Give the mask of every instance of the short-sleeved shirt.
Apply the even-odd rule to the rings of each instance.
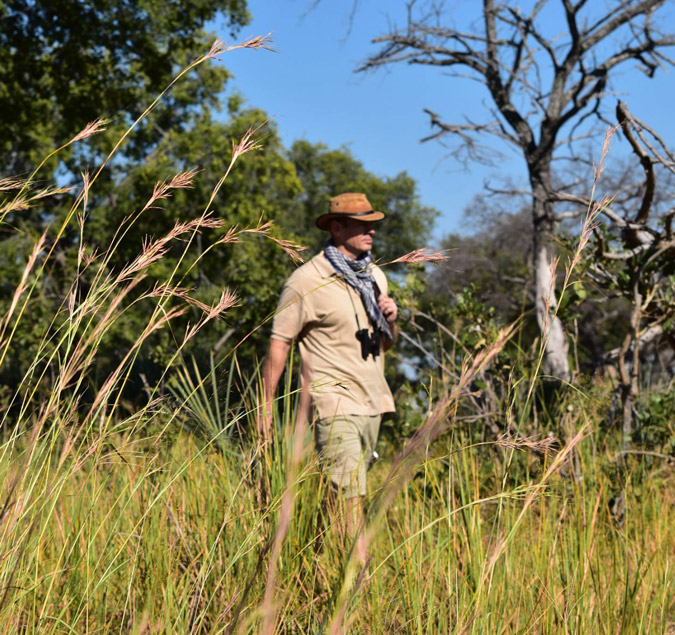
[[[364,361],[356,331],[373,328],[369,320],[359,292],[345,282],[321,252],[294,272],[285,283],[274,320],[271,338],[287,342],[298,341],[304,378],[309,378],[312,401],[319,417],[323,419],[339,415],[376,415],[394,411],[393,398],[384,376],[384,357],[383,350],[377,358],[370,355]],[[371,268],[375,282],[382,293],[387,293],[387,280],[381,269],[372,263]]]

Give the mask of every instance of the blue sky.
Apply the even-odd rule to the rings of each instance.
[[[483,190],[485,181],[497,184],[500,177],[507,174],[525,185],[524,161],[516,154],[507,154],[495,169],[474,165],[467,168],[447,156],[448,149],[435,142],[419,143],[431,130],[423,108],[431,108],[452,124],[461,122],[463,113],[480,118],[486,95],[476,82],[446,78],[438,68],[397,64],[371,73],[353,73],[360,62],[377,50],[370,40],[388,31],[391,25],[405,25],[405,3],[401,0],[358,0],[350,30],[351,0],[248,0],[253,21],[239,36],[273,33],[275,53],[264,51],[235,51],[224,57],[224,63],[235,76],[230,89],[239,92],[249,105],[262,108],[277,121],[282,138],[287,145],[300,138],[337,147],[346,146],[371,171],[381,176],[392,176],[404,170],[417,180],[422,201],[441,211],[435,234],[437,239],[451,231],[470,232],[462,213],[475,195]],[[627,64],[613,84],[634,114],[658,130],[671,145],[675,129],[672,118],[673,74],[660,71],[652,81]],[[476,0],[448,0],[449,19],[465,28],[476,15]],[[547,26],[553,34],[560,27],[552,13]],[[622,149],[618,146],[609,157],[621,155]],[[612,109],[616,99],[610,97]]]

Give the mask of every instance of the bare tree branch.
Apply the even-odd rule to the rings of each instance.
[[[614,9],[612,9],[593,25],[584,31],[583,36],[583,46],[584,50],[589,50],[595,46],[601,41],[618,30],[622,26],[629,23],[638,16],[643,15],[649,16],[657,8],[664,4],[666,0],[644,0],[635,4],[630,0],[621,0],[616,3]]]
[[[671,172],[675,173],[675,154],[668,147],[661,137],[651,128],[626,110],[626,116],[633,125],[637,135],[645,146],[658,162]],[[649,141],[643,131],[648,132],[660,147],[664,155]]]
[[[440,114],[427,110],[434,132],[424,139],[440,141],[448,134],[458,148],[475,160],[484,159],[474,142],[477,135],[488,133],[518,148],[528,168],[532,212],[536,298],[550,297],[552,238],[558,220],[575,217],[578,209],[563,209],[556,215],[555,205],[566,203],[586,209],[591,202],[576,194],[557,191],[552,164],[563,146],[572,153],[573,143],[596,132],[588,121],[605,119],[601,106],[610,94],[609,83],[617,68],[632,60],[649,76],[674,62],[663,50],[675,44],[675,36],[657,32],[652,23],[665,0],[614,0],[605,6],[603,15],[594,18],[587,0],[537,0],[529,13],[524,13],[515,0],[482,0],[482,23],[468,32],[443,25],[440,10],[431,18],[409,8],[407,27],[374,40],[383,47],[361,65],[361,71],[396,62],[465,70],[485,86],[493,103],[487,107],[494,121],[478,124],[473,117],[460,124],[444,121]],[[620,253],[638,249],[630,258],[648,258],[665,244],[663,235],[645,223],[655,190],[648,186],[639,213],[622,214],[611,206],[604,206],[601,213],[621,231],[621,240],[627,241]],[[566,339],[553,305],[537,302],[537,321],[556,333],[548,338],[545,361],[564,377],[568,374]],[[557,7],[568,31],[557,41],[550,40],[540,18],[544,7]],[[630,122],[640,142],[648,131]],[[667,150],[660,153],[675,166]],[[561,129],[572,128],[563,140]],[[614,255],[616,263],[624,256]]]
[[[645,190],[642,202],[635,218],[635,223],[646,223],[648,219],[651,206],[654,196],[655,181],[654,170],[652,160],[642,147],[636,140],[631,130],[631,126],[630,115],[624,102],[619,101],[616,108],[617,119],[620,123],[625,137],[628,141],[639,159],[645,173]]]

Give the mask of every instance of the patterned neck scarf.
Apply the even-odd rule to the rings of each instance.
[[[374,290],[375,282],[369,267],[372,262],[371,252],[366,252],[356,259],[347,258],[330,240],[325,245],[324,254],[337,273],[341,275],[347,283],[359,292],[368,316],[372,324],[388,339],[393,339],[390,328],[377,303]]]

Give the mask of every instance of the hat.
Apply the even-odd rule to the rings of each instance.
[[[323,230],[329,230],[331,219],[348,218],[366,222],[372,222],[382,220],[385,215],[379,211],[374,211],[365,194],[359,193],[344,193],[330,199],[329,213],[323,214],[316,219],[316,226]]]

